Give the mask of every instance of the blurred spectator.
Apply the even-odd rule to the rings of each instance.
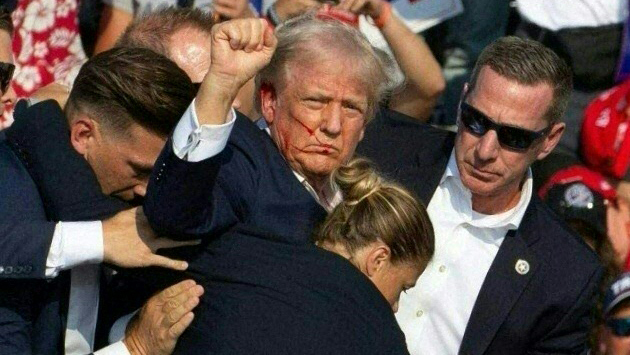
[[[0,129],[4,128],[4,124],[8,121],[8,117],[5,117],[5,106],[14,104],[16,98],[16,94],[11,84],[11,80],[13,76],[15,67],[13,63],[13,55],[11,49],[11,39],[13,28],[9,12],[4,7],[0,7]]]
[[[104,4],[101,20],[98,39],[95,48],[95,54],[113,47],[119,37],[134,18],[154,12],[161,8],[172,6],[179,7],[195,7],[210,12],[217,15],[217,19],[244,18],[257,16],[257,11],[250,4],[247,0],[103,0]]]
[[[584,114],[584,121],[582,125],[581,144],[581,153],[586,163],[594,169],[614,180],[619,196],[630,202],[630,142],[628,129],[630,113],[630,108],[628,104],[630,99],[630,81],[627,81],[603,93],[589,104]]]
[[[619,56],[621,45],[623,23],[627,16],[628,0],[517,0],[517,8],[522,20],[515,33],[523,37],[537,40],[553,50],[570,64],[574,78],[574,89],[565,115],[563,119],[567,126],[559,146],[564,152],[577,156],[579,148],[579,134],[584,110],[590,101],[600,92],[614,86],[614,74]]]
[[[427,39],[443,66],[443,71],[446,82],[446,89],[441,99],[441,103],[432,119],[431,123],[444,126],[451,126],[456,124],[457,111],[458,105],[464,85],[469,79],[473,68],[481,51],[489,44],[500,37],[505,35],[508,22],[509,0],[461,0],[465,9],[463,13],[427,31]]]
[[[585,111],[581,137],[581,151],[585,162],[604,174],[616,179],[628,179],[630,162],[630,139],[626,139],[630,133],[628,129],[630,108],[628,104],[630,97],[630,80],[603,93],[590,103]]]
[[[630,273],[625,273],[617,278],[610,285],[607,290],[604,298],[603,309],[599,348],[597,353],[608,355],[625,355],[630,353]]]
[[[13,52],[16,57],[16,72],[13,85],[18,97],[27,97],[36,90],[54,81],[67,85],[73,81],[81,66],[86,60],[78,30],[78,0],[23,0],[17,2],[17,7],[12,15],[15,28],[13,40]]]
[[[608,236],[608,222],[607,215],[609,210],[618,208],[616,204],[616,193],[614,189],[602,175],[581,165],[574,165],[556,172],[538,192],[539,196],[559,215],[566,221],[571,228],[581,236],[584,240],[600,257],[608,274],[615,276],[616,270],[620,270],[624,266],[628,253],[628,238],[621,242],[619,248],[623,249],[620,253],[616,253],[617,248],[613,248]]]
[[[540,197],[557,213],[564,219],[567,223],[597,254],[604,267],[604,273],[600,285],[600,293],[595,309],[596,320],[589,336],[591,349],[596,353],[599,345],[601,333],[597,325],[601,323],[603,296],[614,278],[618,276],[628,259],[629,245],[630,241],[625,224],[621,217],[628,212],[628,205],[625,201],[616,199],[616,193],[613,187],[605,180],[604,176],[581,165],[571,165],[554,173],[538,192]]]

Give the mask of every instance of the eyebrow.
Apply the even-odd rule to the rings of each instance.
[[[301,97],[308,99],[323,100],[330,100],[334,99],[332,95],[327,94],[324,92],[318,91],[317,92],[307,93]],[[366,101],[358,98],[351,97],[349,98],[344,98],[341,104],[354,106],[360,108],[365,105],[367,105]]]

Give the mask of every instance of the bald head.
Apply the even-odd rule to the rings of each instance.
[[[186,72],[194,83],[202,82],[203,79],[209,68],[211,51],[210,44],[210,34],[193,27],[187,27],[178,30],[172,34],[168,42],[168,50],[170,53],[170,59]]]

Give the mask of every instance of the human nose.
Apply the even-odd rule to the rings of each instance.
[[[476,155],[480,160],[485,161],[494,160],[498,155],[498,150],[500,147],[497,134],[495,130],[490,130],[480,137],[476,147]]]
[[[324,118],[320,128],[321,131],[330,136],[337,136],[341,131],[341,105],[330,104],[323,112]]]

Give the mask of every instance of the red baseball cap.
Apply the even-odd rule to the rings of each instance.
[[[590,103],[585,111],[581,135],[581,149],[584,160],[591,168],[604,174],[619,179],[630,180],[630,132],[629,128],[630,120],[625,110],[630,102],[630,79],[603,93]]]
[[[616,190],[608,182],[603,175],[582,165],[572,165],[553,174],[543,186],[539,189],[538,194],[552,209],[566,220],[575,219],[582,220],[590,225],[603,235],[607,235],[606,224],[606,202],[616,199]]]

